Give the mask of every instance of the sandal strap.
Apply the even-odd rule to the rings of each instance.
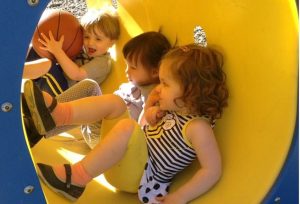
[[[70,164],[64,164],[66,175],[66,187],[69,189],[71,186],[71,174],[72,176],[71,168]]]
[[[51,114],[57,105],[57,101],[53,96],[51,104],[48,108],[48,109]]]

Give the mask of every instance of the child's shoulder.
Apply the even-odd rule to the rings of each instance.
[[[191,138],[195,136],[203,135],[203,136],[207,135],[211,135],[213,131],[212,126],[209,120],[204,117],[197,117],[190,121],[186,127],[186,133],[187,137]]]

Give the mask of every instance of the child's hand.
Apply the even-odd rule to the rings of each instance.
[[[184,201],[179,197],[174,194],[168,194],[168,195],[161,197],[156,197],[156,200],[160,202],[160,204],[186,204],[186,202]]]
[[[145,110],[150,107],[154,106],[158,103],[159,99],[159,92],[157,91],[157,87],[154,87],[156,88],[152,88],[154,89],[149,93],[148,98],[145,104]]]
[[[145,109],[145,118],[149,125],[153,126],[156,125],[165,114],[165,111],[163,111],[158,107],[160,106],[151,106],[153,107],[148,107],[146,111]]]
[[[57,53],[60,51],[62,51],[62,47],[64,40],[64,36],[60,36],[62,37],[57,41],[55,40],[53,35],[51,31],[49,31],[49,38],[43,33],[41,33],[42,39],[40,38],[38,39],[39,41],[43,46],[44,47],[39,47],[42,49],[50,52],[55,55]]]

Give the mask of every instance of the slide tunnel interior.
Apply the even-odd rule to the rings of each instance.
[[[197,0],[163,0],[130,0],[108,1],[87,0],[87,6],[91,8],[100,8],[106,4],[116,3],[121,20],[121,37],[114,48],[113,57],[113,70],[101,87],[104,93],[111,93],[118,88],[119,84],[127,81],[124,72],[126,67],[121,51],[124,44],[131,38],[143,32],[161,29],[171,42],[181,45],[193,42],[193,29],[199,24],[206,32],[208,44],[217,45],[224,55],[224,66],[230,91],[229,106],[225,109],[223,117],[216,123],[215,132],[221,151],[223,163],[223,176],[213,189],[190,203],[196,204],[227,204],[289,203],[298,202],[298,41],[298,18],[296,1],[290,0],[217,0],[213,1]],[[33,163],[40,162],[53,164],[78,161],[90,150],[81,140],[77,129],[50,139],[44,139],[29,151],[23,132],[20,105],[20,92],[23,65],[32,34],[41,14],[49,1],[28,1],[19,2],[4,1],[0,7],[2,34],[0,50],[2,58],[0,69],[0,101],[1,105],[0,120],[0,134],[2,139],[0,179],[3,185],[0,189],[0,199],[5,203],[69,203],[64,198],[55,194],[37,179]],[[136,194],[117,191],[113,186],[106,182],[104,176],[99,176],[91,182],[77,203],[109,203],[133,204],[139,202]],[[190,168],[179,174],[175,179],[171,189],[175,189],[193,175],[197,166],[193,164]],[[105,121],[103,131],[111,128],[113,122]]]

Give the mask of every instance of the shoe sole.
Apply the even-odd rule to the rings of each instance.
[[[27,81],[24,86],[24,95],[28,106],[33,120],[37,130],[41,135],[45,135],[46,134],[46,130],[43,123],[38,110],[38,106],[35,102],[34,92],[33,83],[35,83],[31,81]]]
[[[60,194],[69,200],[73,202],[77,201],[77,198],[75,198],[71,196],[65,192],[52,186],[53,185],[49,184],[47,180],[45,179],[38,166],[37,165],[37,169],[38,175],[45,184],[53,191],[59,194]]]

